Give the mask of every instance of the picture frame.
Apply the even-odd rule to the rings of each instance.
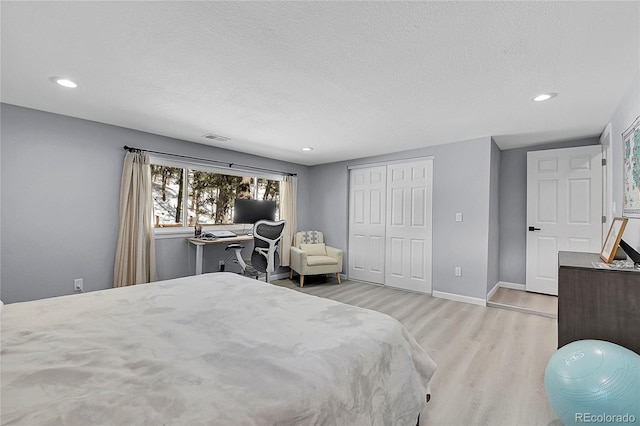
[[[638,184],[640,176],[640,115],[622,135],[623,171],[623,203],[622,216],[628,218],[640,218],[640,185]]]
[[[623,217],[615,217],[611,225],[601,251],[600,256],[606,263],[611,263],[615,256],[619,246],[620,241],[627,223],[628,219]]]

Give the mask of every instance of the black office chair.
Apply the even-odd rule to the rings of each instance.
[[[254,241],[254,248],[249,259],[243,259],[241,251],[244,247],[242,244],[231,244],[226,247],[225,250],[234,252],[232,261],[238,264],[244,275],[259,277],[260,273],[266,273],[266,282],[270,282],[270,275],[279,266],[280,260],[278,250],[278,245],[285,225],[285,221],[275,221],[261,220],[255,223],[253,231]]]

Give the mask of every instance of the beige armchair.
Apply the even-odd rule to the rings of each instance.
[[[316,231],[304,231],[295,233],[293,244],[290,249],[290,279],[292,279],[294,271],[300,275],[300,287],[304,286],[304,277],[307,275],[314,275],[335,273],[339,284],[341,284],[341,279],[340,274],[342,270],[343,254],[342,250],[325,245],[322,232]]]

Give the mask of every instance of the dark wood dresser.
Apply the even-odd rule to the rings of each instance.
[[[558,348],[576,340],[591,339],[604,340],[623,346],[640,354],[640,270],[615,268],[609,269],[598,269],[592,264],[603,262],[597,253],[559,252],[558,295]]]

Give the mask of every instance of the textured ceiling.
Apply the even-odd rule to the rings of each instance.
[[[492,135],[502,149],[546,142],[599,135],[640,68],[640,2],[158,2],[1,2],[2,43],[1,102],[43,110],[309,165],[398,151]],[[65,89],[49,82],[51,76],[66,76],[80,83],[76,90]],[[558,97],[548,102],[532,103],[529,98],[546,91],[558,92]],[[208,132],[230,138],[228,142],[211,142],[201,137]],[[305,145],[316,148],[310,153],[300,151]]]

